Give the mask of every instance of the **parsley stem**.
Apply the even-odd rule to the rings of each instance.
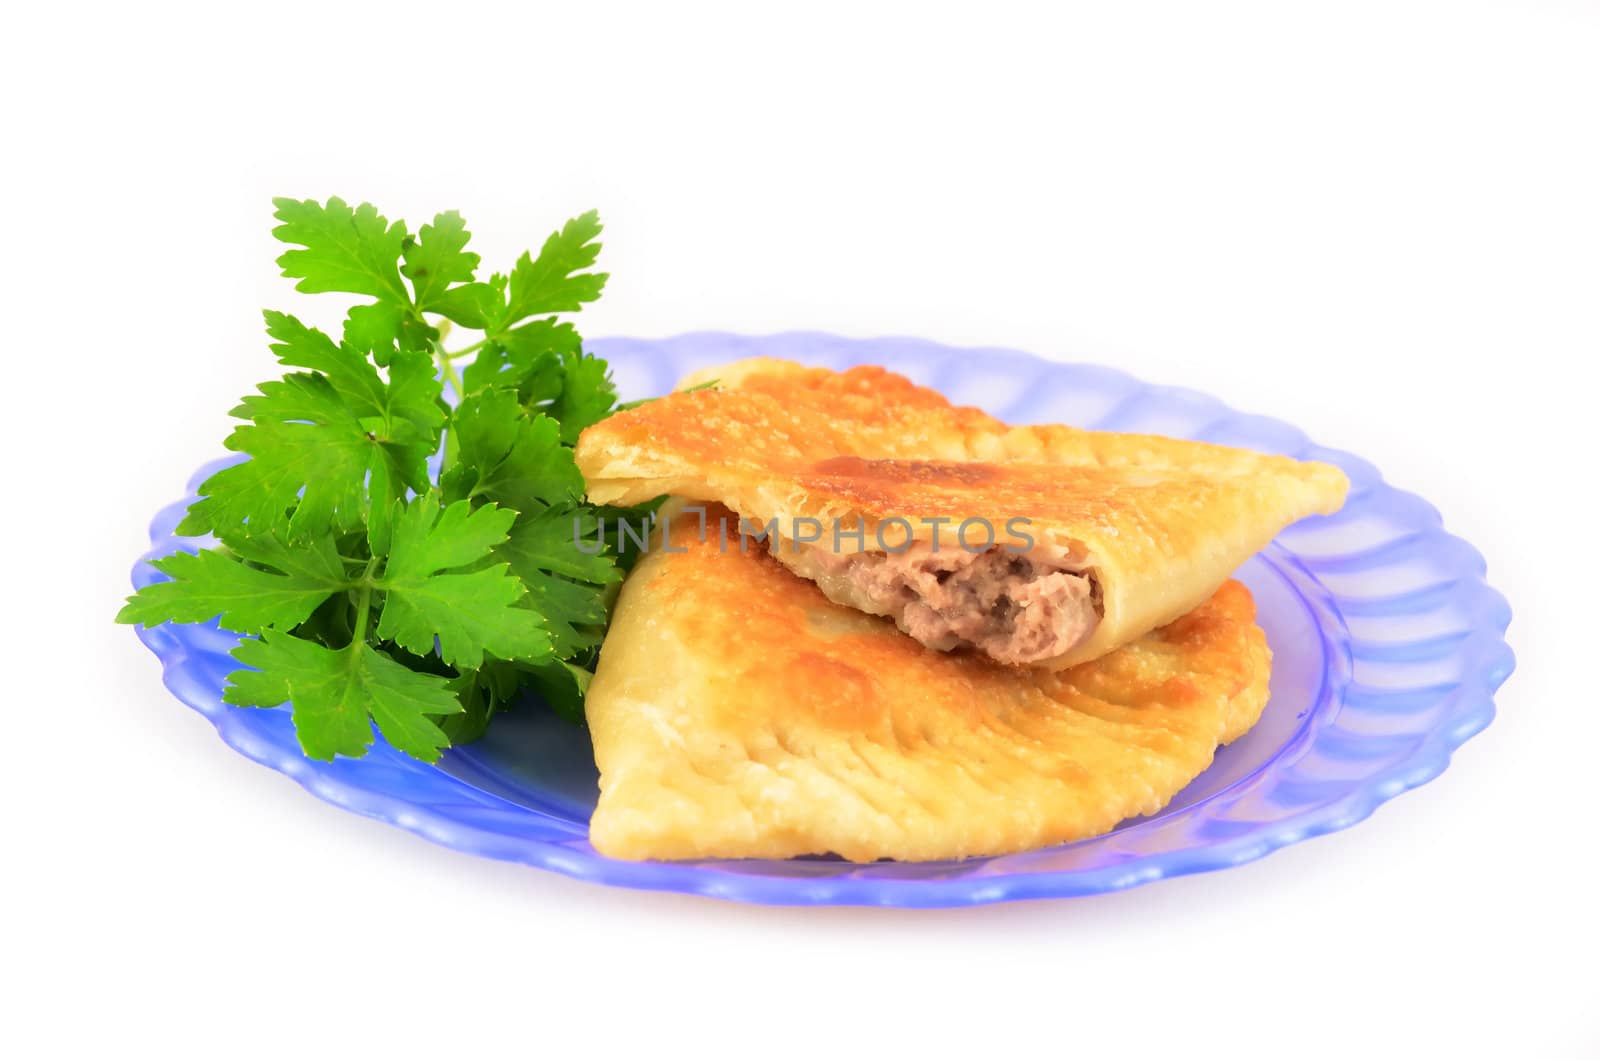
[[[443,351],[438,342],[434,342],[432,346],[435,361],[438,365],[445,382],[449,385],[455,396],[455,401],[458,405],[464,396],[464,385],[460,374],[451,362],[450,355]],[[440,475],[454,466],[457,458],[457,441],[455,429],[447,427],[444,440],[444,449]]]
[[[461,377],[446,355],[440,350],[435,359],[440,368],[445,380],[451,387],[458,403],[464,395],[464,387]]]
[[[352,645],[365,642],[373,589],[372,574],[378,562],[378,557],[372,557],[368,562],[361,581],[351,641]]]
[[[458,350],[450,351],[439,350],[439,356],[447,360],[456,360],[480,350],[494,340],[494,336],[487,335],[482,339]]]

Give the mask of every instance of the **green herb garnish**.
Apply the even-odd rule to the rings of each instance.
[[[247,636],[232,654],[245,668],[230,675],[224,700],[244,707],[290,704],[301,747],[312,758],[365,754],[373,720],[391,745],[424,761],[436,761],[444,747],[480,735],[493,713],[530,685],[568,717],[581,718],[581,702],[626,557],[577,549],[575,532],[592,539],[600,510],[587,505],[571,448],[581,430],[612,412],[617,398],[604,361],[584,353],[578,331],[558,317],[598,298],[608,276],[593,271],[601,226],[594,212],[573,219],[505,274],[476,280],[479,263],[460,215],[443,212],[413,235],[366,204],[355,208],[334,197],[325,203],[277,199],[275,237],[291,246],[277,261],[302,292],[339,292],[371,298],[349,309],[337,339],[280,312],[265,313],[272,351],[290,372],[241,400],[226,447],[249,457],[207,478],[177,532],[214,537],[211,548],[169,556],[153,564],[170,578],[131,596],[117,621],[146,625],[211,620]],[[452,327],[481,334],[454,351],[441,344]]]

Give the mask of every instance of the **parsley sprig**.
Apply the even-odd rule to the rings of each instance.
[[[301,747],[312,758],[365,754],[376,726],[391,745],[429,762],[451,743],[471,739],[525,686],[531,686],[568,717],[581,718],[581,699],[627,557],[608,550],[592,555],[574,546],[574,523],[590,538],[600,511],[586,505],[571,448],[581,430],[612,412],[617,398],[605,362],[587,354],[567,315],[599,297],[608,275],[594,271],[601,225],[593,211],[572,219],[506,273],[477,280],[479,260],[461,216],[444,212],[413,234],[375,209],[327,201],[276,199],[276,238],[291,246],[277,261],[301,292],[357,294],[337,339],[282,312],[265,313],[271,351],[288,371],[243,399],[232,414],[243,421],[224,444],[247,457],[207,478],[177,532],[211,538],[206,547],[153,561],[167,578],[132,595],[117,620],[144,625],[210,620],[246,636],[232,654],[245,668],[230,675],[224,699],[243,707],[290,704]],[[480,333],[455,351],[442,345],[452,328]]]

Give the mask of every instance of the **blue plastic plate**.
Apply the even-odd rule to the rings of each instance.
[[[600,856],[586,838],[597,782],[586,733],[535,704],[501,716],[481,742],[449,751],[437,767],[420,763],[379,742],[365,758],[321,763],[301,756],[287,711],[230,707],[220,700],[236,637],[210,625],[166,625],[139,634],[164,665],[165,682],[178,698],[207,717],[230,747],[292,778],[320,798],[463,852],[532,865],[595,882],[760,903],[949,906],[1106,892],[1168,877],[1241,864],[1288,844],[1354,824],[1386,800],[1441,773],[1455,748],[1491,722],[1494,692],[1512,671],[1513,657],[1502,637],[1511,615],[1504,599],[1484,582],[1484,561],[1469,544],[1442,531],[1439,514],[1423,499],[1387,486],[1372,465],[1354,456],[1314,445],[1297,429],[1272,419],[1238,413],[1202,393],[1144,384],[1111,368],[1046,362],[1012,350],[951,348],[911,339],[854,340],[807,332],[756,338],[704,332],[663,340],[601,339],[590,348],[610,361],[624,399],[660,394],[690,370],[740,357],[769,355],[834,367],[876,362],[1013,423],[1052,422],[1197,439],[1337,463],[1349,474],[1353,491],[1340,514],[1297,523],[1242,568],[1275,657],[1270,701],[1260,722],[1156,816],[1131,820],[1106,836],[1023,854],[945,863],[856,865],[828,859],[627,863]],[[192,497],[162,510],[152,524],[150,559],[193,544],[171,534]],[[132,579],[140,587],[161,576],[141,560]],[[195,474],[192,490],[217,464]]]

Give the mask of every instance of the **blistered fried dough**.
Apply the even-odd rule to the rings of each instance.
[[[692,516],[673,521],[673,552],[656,549],[642,559],[625,584],[585,703],[602,787],[590,834],[597,851],[623,859],[778,858],[833,852],[851,860],[938,860],[1016,852],[1101,834],[1127,818],[1156,812],[1210,763],[1219,740],[1237,738],[1257,720],[1266,700],[1269,653],[1247,589],[1231,580],[1184,617],[1094,662],[1057,672],[997,666],[974,655],[931,652],[885,623],[834,603],[757,548],[744,553],[712,532],[701,542]]]
[[[972,647],[1001,662],[1059,668],[1096,658],[1195,607],[1285,526],[1307,515],[1337,511],[1349,486],[1343,472],[1330,465],[1163,437],[1093,432],[1062,426],[1010,427],[976,409],[954,407],[937,393],[881,368],[863,366],[839,373],[765,358],[708,368],[682,385],[718,381],[713,389],[682,391],[609,418],[583,432],[576,455],[595,503],[637,503],[665,493],[726,504],[759,526],[778,520],[782,562],[822,585],[832,599],[891,619],[930,647]],[[994,549],[1030,546],[1023,564],[986,563],[952,576],[922,553],[936,532],[937,519],[944,549],[959,547],[954,535],[962,521],[976,520],[968,543],[981,550],[992,533]],[[794,529],[805,518],[824,527],[820,543],[797,547]],[[908,529],[917,545],[909,556],[889,558]]]

